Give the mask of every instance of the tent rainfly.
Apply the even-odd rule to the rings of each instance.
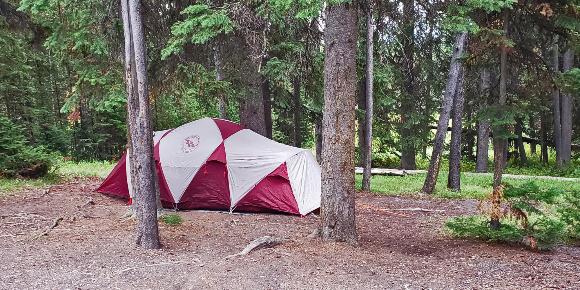
[[[221,119],[203,118],[181,126],[176,129],[154,132],[154,155],[158,172],[161,201],[164,207],[179,209],[199,209],[262,212],[282,212],[305,215],[320,207],[321,185],[321,170],[310,150],[292,147],[273,141],[235,123]],[[96,191],[131,198],[133,195],[130,187],[129,160],[126,152],[111,173]]]

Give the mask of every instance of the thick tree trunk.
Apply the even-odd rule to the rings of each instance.
[[[370,2],[367,2],[366,41],[366,94],[365,137],[365,141],[364,156],[365,158],[363,175],[362,188],[364,190],[370,190],[372,154],[372,140],[373,132],[372,128],[373,120],[373,35],[374,33],[372,8],[370,6]]]
[[[322,171],[322,189],[320,223],[320,232],[323,240],[347,242],[351,244],[357,244],[358,240],[355,221],[355,214],[354,155],[356,68],[356,52],[358,24],[357,3],[329,3],[326,9],[327,20],[325,32],[324,97],[323,132]]]
[[[270,139],[272,139],[272,119],[271,98],[271,94],[270,83],[268,79],[264,78],[264,81],[262,85],[263,102],[264,106],[264,112],[265,116],[264,116],[266,128],[266,137]]]
[[[516,124],[515,128],[517,137],[517,146],[520,158],[520,166],[527,166],[528,162],[523,142],[522,129],[522,119],[518,117],[516,120]]]
[[[450,115],[457,86],[460,72],[463,66],[458,60],[467,48],[467,32],[461,32],[456,35],[447,83],[444,96],[442,103],[438,124],[433,146],[433,150],[425,182],[421,191],[425,193],[433,193],[436,184],[440,166]]]
[[[404,88],[407,94],[401,101],[401,152],[401,168],[412,170],[416,169],[416,150],[414,142],[409,141],[415,134],[413,126],[410,122],[410,115],[414,113],[415,97],[415,64],[414,60],[415,40],[414,34],[415,22],[415,0],[405,0],[403,3],[403,10],[404,16],[403,21],[402,43],[404,55],[402,59],[402,64],[404,75]]]
[[[488,120],[478,121],[477,128],[478,128],[477,143],[476,161],[475,172],[487,172],[489,159],[488,155],[489,147],[489,139],[490,121]],[[484,102],[486,102],[489,96],[489,92],[491,80],[491,75],[489,69],[485,68],[481,71],[480,93],[484,98]],[[482,110],[486,106],[482,105]]]
[[[301,125],[300,127],[301,122],[300,117],[301,106],[300,93],[300,80],[298,77],[294,77],[292,81],[293,89],[293,94],[292,94],[294,110],[293,109],[294,132],[294,146],[300,148],[302,144]]]
[[[131,139],[131,148],[132,158],[131,162],[132,184],[134,196],[134,207],[137,220],[136,239],[136,244],[145,248],[156,249],[160,247],[158,232],[156,195],[154,178],[155,164],[153,156],[153,144],[148,87],[147,82],[144,33],[140,15],[141,10],[140,1],[136,0],[122,0],[122,10],[125,35],[126,56],[125,63],[128,97],[129,128]],[[133,71],[131,63],[134,58],[135,67]],[[134,77],[137,81],[137,88],[134,87]],[[135,89],[137,89],[137,97],[135,97]]]
[[[561,141],[561,145],[562,165],[569,165],[571,161],[571,157],[572,123],[572,117],[573,103],[572,96],[568,93],[563,93],[561,96]],[[573,68],[574,62],[574,53],[570,48],[563,54],[563,73]]]
[[[561,118],[561,111],[560,94],[559,90],[555,87],[553,94],[553,100],[554,126],[554,140],[556,155],[556,165],[559,169],[563,166],[562,141]],[[558,47],[556,43],[553,49],[553,69],[555,72],[559,71],[559,58]]]
[[[457,191],[460,191],[461,154],[462,121],[464,97],[464,88],[465,68],[462,67],[459,74],[457,87],[456,88],[453,103],[452,129],[450,146],[449,167],[448,181],[447,188]]]

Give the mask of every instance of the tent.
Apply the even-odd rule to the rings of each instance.
[[[320,207],[321,185],[321,170],[311,151],[307,149],[297,148],[278,143],[262,136],[233,122],[219,119],[204,118],[183,125],[175,129],[155,132],[154,137],[154,154],[158,173],[161,200],[164,207],[179,209],[198,209],[263,212],[284,212],[305,215]],[[128,198],[132,197],[128,160],[126,152],[114,169],[96,191]]]

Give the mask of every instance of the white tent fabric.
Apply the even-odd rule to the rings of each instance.
[[[183,125],[175,129],[168,134],[160,141],[159,148],[159,154],[161,166],[164,173],[167,184],[173,196],[176,201],[180,200],[184,192],[200,168],[213,152],[218,145],[223,141],[220,131],[214,121],[210,118],[203,118]]]

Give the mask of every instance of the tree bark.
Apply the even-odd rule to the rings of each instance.
[[[489,159],[488,155],[489,147],[489,138],[490,120],[483,120],[478,122],[477,128],[478,126],[476,161],[475,172],[487,172]],[[480,94],[484,97],[484,100],[486,103],[489,96],[489,92],[491,80],[491,75],[488,69],[484,68],[481,72]],[[481,109],[485,108],[484,104]]]
[[[515,128],[517,137],[517,146],[520,158],[520,166],[527,166],[528,162],[523,142],[522,129],[522,119],[518,117],[516,120],[516,124]]]
[[[553,94],[553,101],[554,109],[553,107],[554,119],[554,139],[556,155],[556,165],[559,169],[563,166],[562,141],[561,117],[561,113],[560,92],[555,86]],[[555,43],[553,50],[553,68],[554,72],[559,72],[559,56],[558,47]]]
[[[458,76],[458,83],[455,91],[455,95],[453,101],[453,105],[452,128],[450,148],[448,181],[447,188],[457,191],[460,191],[461,154],[462,121],[464,97],[464,88],[465,68],[462,67]]]
[[[569,165],[571,161],[571,152],[572,130],[572,117],[573,103],[572,96],[568,93],[563,93],[561,96],[561,141],[561,145],[562,165]],[[574,53],[570,48],[563,54],[563,72],[567,72],[569,70],[573,68],[574,62]]]
[[[357,244],[358,240],[355,221],[355,213],[354,156],[355,116],[356,52],[358,24],[357,3],[329,3],[326,9],[327,25],[325,30],[324,93],[323,135],[322,166],[322,188],[320,226],[320,232],[323,239],[327,241],[337,241]]]
[[[272,119],[271,96],[270,81],[266,78],[265,77],[262,86],[263,101],[264,107],[264,116],[266,128],[266,137],[270,139],[272,139]]]
[[[537,138],[536,129],[535,122],[536,124],[536,119],[534,115],[530,115],[529,118],[529,123],[530,129],[532,133],[532,137]],[[534,142],[530,142],[530,154],[532,155],[536,155],[536,149],[537,143]]]
[[[444,149],[444,144],[446,136],[450,115],[457,86],[460,72],[463,66],[458,60],[467,48],[467,32],[461,32],[456,35],[452,58],[451,57],[450,68],[444,96],[442,103],[438,124],[433,146],[433,150],[426,178],[423,187],[421,191],[428,194],[433,193],[437,181],[437,177],[439,172],[442,154]]]
[[[404,88],[406,92],[406,97],[401,100],[401,151],[401,168],[412,170],[416,169],[416,145],[410,139],[415,135],[413,126],[410,122],[411,118],[410,115],[414,113],[415,95],[415,77],[416,72],[414,59],[415,41],[415,0],[405,0],[403,3],[403,16],[402,38],[401,42],[403,50],[402,66],[404,75]]]
[[[148,86],[147,82],[144,33],[141,18],[141,11],[140,0],[122,0],[122,9],[125,37],[125,64],[128,98],[128,114],[132,157],[131,164],[132,184],[134,196],[134,207],[137,220],[136,235],[136,245],[151,249],[156,249],[160,247],[157,219],[157,209],[154,178],[155,164],[153,156],[153,144]],[[135,78],[137,82],[137,94],[135,94]]]
[[[300,148],[302,144],[301,125],[300,127],[301,122],[300,117],[301,106],[300,93],[300,79],[296,76],[292,79],[293,90],[293,94],[292,94],[294,110],[293,109],[294,132],[294,146]]]
[[[503,170],[505,167],[505,151],[507,148],[507,138],[499,138],[501,128],[497,127],[494,130],[494,168],[493,191],[495,193],[500,191]],[[507,101],[507,52],[504,46],[500,54],[500,88],[499,105],[505,105]],[[509,11],[507,8],[504,12],[504,32],[506,37],[508,36],[509,28]],[[493,230],[498,230],[500,225],[499,219],[496,217],[492,217],[490,223],[490,228]]]
[[[322,150],[323,146],[322,141],[323,143],[322,124],[322,117],[317,116],[315,120],[315,145],[316,159],[319,164],[322,162]]]
[[[225,35],[221,34],[214,38],[213,44],[214,56],[214,62],[216,70],[216,79],[218,82],[226,80],[226,73],[225,68],[227,64],[224,55],[224,47],[226,39],[225,40]],[[218,99],[218,103],[220,115],[220,119],[229,120],[230,118],[228,112],[228,99],[223,90],[221,90]]]
[[[547,133],[547,119],[546,114],[543,110],[541,113],[541,126],[540,130],[541,140],[541,162],[546,163],[548,163],[548,154]]]
[[[365,112],[365,114],[357,114],[356,116],[358,124],[357,131],[358,142],[357,146],[358,150],[358,154],[357,167],[364,167],[365,158],[364,153],[365,155],[365,130],[366,100],[366,77],[364,77],[358,81],[357,86],[357,90],[356,94],[357,104],[358,109]]]
[[[373,132],[372,128],[373,120],[373,38],[374,32],[372,8],[370,2],[367,2],[366,39],[366,99],[365,132],[365,141],[364,156],[365,158],[363,175],[362,188],[364,190],[370,190],[372,155],[372,142]]]

